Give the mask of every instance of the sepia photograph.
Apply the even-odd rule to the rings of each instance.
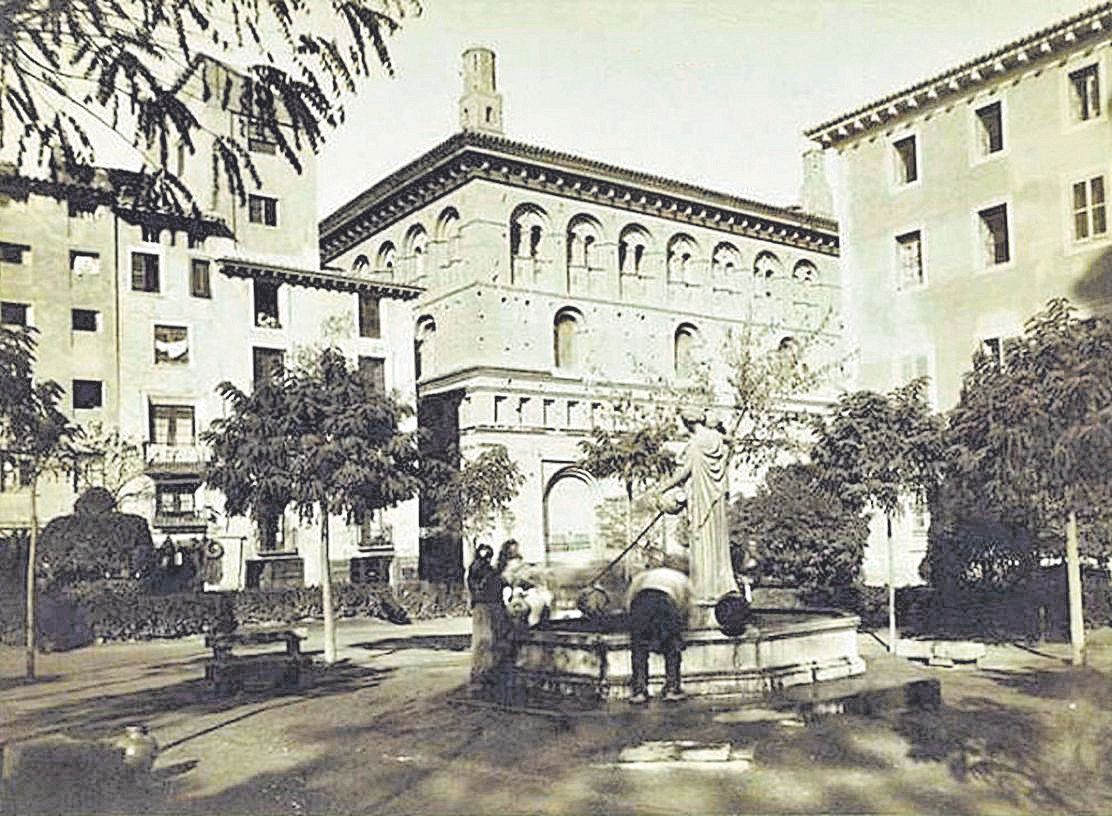
[[[184,815],[979,814],[1112,814],[1112,556],[1112,1],[1086,0],[0,0],[0,816]]]

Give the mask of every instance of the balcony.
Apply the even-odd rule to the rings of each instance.
[[[151,526],[160,533],[206,533],[208,526],[208,520],[196,512],[176,513],[156,512]]]
[[[147,441],[144,445],[144,459],[146,472],[150,477],[169,476],[191,476],[200,475],[207,461],[207,452],[199,445],[174,445]]]

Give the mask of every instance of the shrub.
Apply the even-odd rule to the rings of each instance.
[[[39,597],[39,630],[45,650],[71,648],[89,644],[94,638],[104,641],[173,638],[227,630],[237,625],[284,624],[321,618],[321,597],[319,587],[227,592],[151,594],[145,582],[135,579],[102,580],[81,582]],[[399,624],[446,615],[464,615],[469,611],[466,597],[461,588],[447,592],[435,589],[408,588],[396,591],[384,584],[341,584],[334,588],[337,617],[379,619]],[[19,646],[23,641],[24,614],[21,602],[0,604],[0,642]]]
[[[43,529],[38,556],[41,574],[49,586],[61,587],[108,576],[129,576],[150,577],[154,571],[155,557],[152,540],[146,520],[139,515],[119,513],[115,509],[115,500],[105,488],[93,487],[75,501],[73,514],[55,518]]]

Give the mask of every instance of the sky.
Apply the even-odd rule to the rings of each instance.
[[[390,44],[396,75],[372,77],[346,105],[347,121],[332,133],[320,156],[319,208],[321,217],[457,131],[461,52],[477,44],[495,50],[506,137],[775,204],[794,204],[801,181],[803,130],[1098,4],[1091,0],[423,0],[421,15],[406,18]]]

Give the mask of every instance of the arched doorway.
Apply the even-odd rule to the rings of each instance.
[[[551,564],[562,564],[573,565],[591,563],[596,557],[594,544],[596,521],[596,496],[593,481],[587,473],[578,468],[567,468],[554,475],[546,489],[544,503],[546,561]]]

